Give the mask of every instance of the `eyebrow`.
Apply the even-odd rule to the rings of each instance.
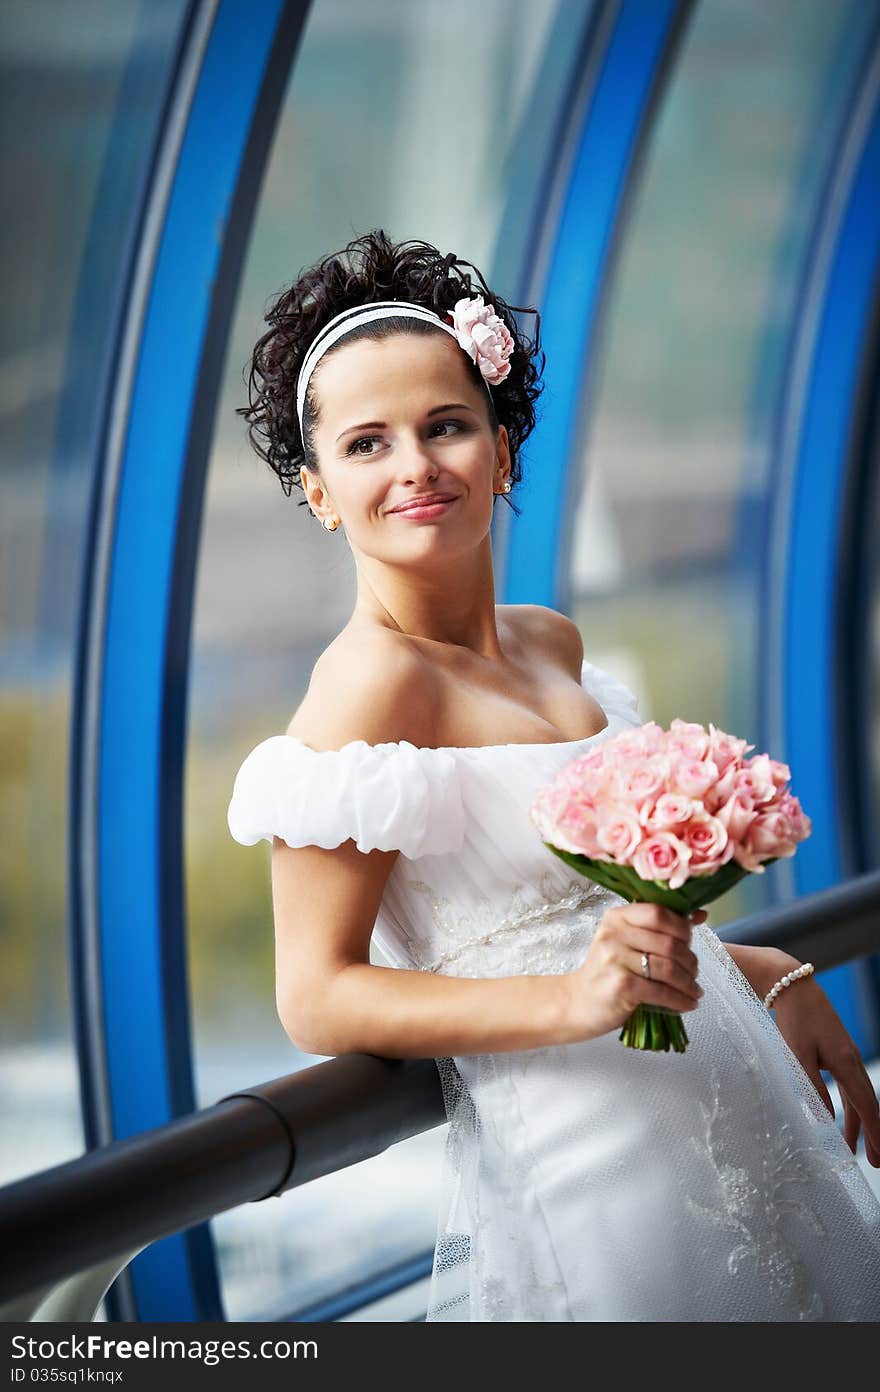
[[[476,414],[475,409],[467,404],[460,403],[448,403],[434,408],[427,413],[427,418],[452,410],[465,410]],[[373,421],[347,427],[336,437],[336,443],[347,434],[355,430],[381,429],[385,428],[386,423],[381,421]]]

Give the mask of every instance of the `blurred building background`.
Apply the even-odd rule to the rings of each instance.
[[[320,530],[250,449],[236,407],[246,403],[243,375],[269,300],[313,260],[372,227],[432,242],[477,264],[508,301],[539,306],[547,364],[541,421],[526,449],[518,515],[497,507],[493,535],[499,601],[552,603],[579,621],[587,655],[636,689],[645,719],[713,721],[787,761],[815,833],[794,859],[746,881],[713,910],[712,925],[877,867],[880,856],[880,632],[876,415],[880,108],[880,0],[482,0],[248,0],[5,0],[0,16],[0,278],[4,311],[0,321],[0,935],[0,1180],[8,1181],[210,1102],[235,1088],[316,1062],[294,1050],[275,1018],[269,848],[236,846],[225,825],[233,775],[248,749],[289,722],[316,656],[345,622],[354,601],[355,571],[342,535]],[[107,1300],[111,1318],[201,1318],[218,1294],[228,1319],[310,1317],[417,1319],[433,1240],[442,1127],[270,1204],[249,1205],[141,1254]],[[880,975],[872,958],[821,977],[867,1060],[880,1053]]]

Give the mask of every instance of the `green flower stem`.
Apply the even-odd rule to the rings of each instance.
[[[647,1004],[639,1004],[627,1019],[618,1037],[626,1046],[644,1050],[684,1052],[689,1041],[681,1014]]]

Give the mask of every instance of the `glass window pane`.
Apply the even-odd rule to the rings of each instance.
[[[520,139],[526,114],[541,96],[540,126],[549,140],[577,45],[567,44],[553,90],[536,94],[535,81],[548,43],[582,27],[585,10],[548,0],[491,0],[476,7],[467,0],[387,0],[379,6],[334,0],[315,4],[294,66],[247,256],[227,360],[209,479],[196,601],[187,774],[187,884],[198,1091],[202,1105],[236,1086],[311,1064],[288,1041],[276,1019],[269,846],[245,849],[231,841],[224,818],[235,770],[249,748],[270,734],[283,732],[303,694],[314,659],[346,622],[356,597],[354,567],[341,532],[327,533],[305,512],[298,489],[287,499],[269,468],[250,451],[236,407],[246,402],[242,373],[263,326],[266,301],[317,257],[380,225],[396,240],[418,237],[477,263],[488,277],[513,238],[524,240],[546,151],[534,137]],[[446,1126],[394,1147],[379,1158],[262,1205],[247,1206],[215,1220],[228,1315],[235,1320],[261,1316],[270,1300],[291,1309],[434,1245],[439,1158]],[[507,195],[513,178],[523,198],[511,204]]]
[[[0,789],[3,801],[3,834],[0,838],[0,921],[4,938],[0,1016],[0,1183],[72,1158],[84,1147],[68,973],[68,793],[69,733],[82,563],[115,316],[143,179],[150,157],[185,0],[69,0],[62,8],[50,0],[5,0],[0,13],[0,188],[5,215],[0,222],[0,691]]]
[[[876,5],[826,5],[816,0],[780,0],[772,5],[740,0],[706,0],[695,10],[656,121],[608,299],[593,415],[583,450],[583,482],[570,561],[573,611],[593,660],[610,665],[640,693],[643,714],[665,725],[674,716],[717,725],[755,740],[760,563],[774,471],[773,428],[801,275],[836,139],[878,14]],[[749,876],[717,906],[712,923],[761,908],[762,877]]]

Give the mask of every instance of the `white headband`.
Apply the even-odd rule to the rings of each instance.
[[[487,390],[506,377],[510,369],[508,360],[514,348],[514,341],[502,320],[495,314],[493,305],[484,305],[482,296],[460,298],[452,312],[454,326],[446,323],[433,309],[412,302],[395,300],[380,301],[342,311],[329,321],[314,339],[305,357],[297,379],[297,410],[301,433],[303,424],[303,410],[310,377],[324,353],[347,333],[360,324],[389,317],[408,317],[437,325],[450,334],[480,368]]]

